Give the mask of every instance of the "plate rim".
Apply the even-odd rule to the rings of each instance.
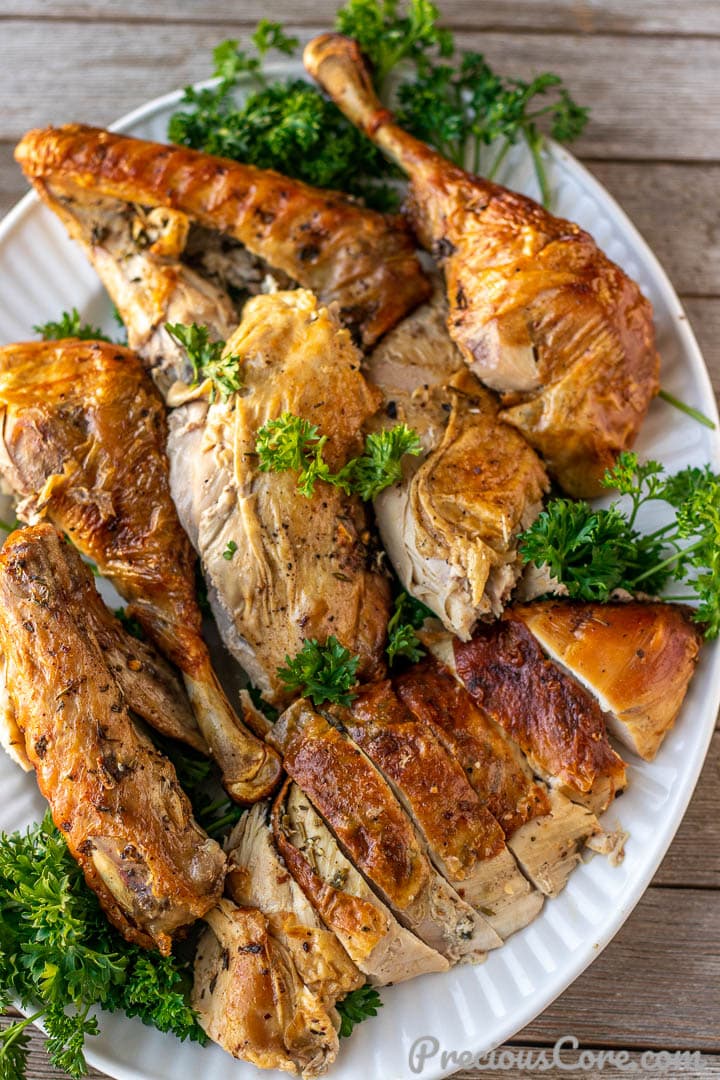
[[[720,702],[720,643],[704,645],[705,660],[714,689],[709,702],[705,703],[708,719],[704,737],[695,745],[685,787],[679,796],[672,795],[672,806],[664,808],[660,839],[654,846],[656,857],[631,882],[602,935],[591,943],[584,941],[564,968],[547,973],[547,981],[553,981],[552,987],[537,993],[539,1006],[532,995],[495,1024],[495,1035],[489,1047],[482,1037],[482,1026],[479,1020],[469,1049],[474,1061],[501,1045],[548,1008],[590,965],[616,936],[647,890],[681,824],[698,782],[716,726]],[[630,237],[640,252],[670,312],[675,329],[682,341],[683,365],[690,364],[699,380],[703,399],[700,406],[715,423],[715,430],[710,436],[713,449],[709,459],[717,467],[720,463],[720,420],[717,401],[708,370],[688,317],[667,273],[648,243],[615,198],[569,150],[548,138],[545,146],[551,161],[577,177],[600,201],[610,205],[624,234]],[[184,90],[179,88],[143,103],[108,126],[110,130],[131,134],[135,125],[146,122],[181,101]],[[160,1074],[151,1075],[118,1063],[110,1054],[89,1044],[84,1051],[88,1064],[106,1073],[115,1080],[161,1080]],[[11,208],[0,222],[0,247],[16,228],[22,227],[24,217],[41,202],[35,191],[30,191]],[[280,77],[290,75],[307,77],[299,60],[287,60],[265,64],[265,71]],[[439,1080],[452,1074],[460,1067],[455,1062],[447,1068],[423,1069],[422,1080]],[[192,84],[196,91],[217,85],[219,79],[208,79]],[[228,1069],[238,1063],[228,1054]],[[258,1078],[267,1072],[257,1068]],[[266,1075],[281,1076],[274,1071]]]

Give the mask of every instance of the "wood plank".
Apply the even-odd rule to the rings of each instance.
[[[679,293],[710,295],[720,295],[720,230],[718,226],[717,203],[720,186],[720,166],[710,165],[605,162],[589,161],[587,167],[618,201],[654,251]]]
[[[607,1080],[608,1076],[619,1076],[625,1072],[644,1073],[653,1072],[657,1075],[682,1077],[686,1080],[703,1080],[720,1076],[720,1056],[691,1051],[623,1050],[606,1047],[588,1047],[581,1045],[575,1052],[568,1043],[558,1048],[558,1059],[554,1056],[552,1047],[512,1042],[482,1057],[477,1069],[463,1070],[453,1074],[453,1080],[509,1080],[514,1077],[540,1075],[546,1080],[567,1080],[568,1076],[582,1077],[586,1080]],[[559,1059],[560,1065],[551,1064]]]
[[[715,732],[707,758],[696,789],[684,818],[669,850],[653,880],[653,885],[662,886],[709,888],[720,890],[720,837],[717,824],[720,819],[720,729]],[[622,822],[622,800],[617,805],[618,816]],[[716,906],[720,907],[720,891],[716,898]],[[686,717],[686,722],[690,722],[692,718]]]
[[[595,158],[717,160],[719,147],[720,85],[714,74],[720,67],[720,39],[581,37],[569,35],[483,32],[458,36],[464,46],[483,50],[500,71],[525,77],[539,71],[554,70],[563,76],[578,101],[593,103],[593,120],[577,146],[580,153]],[[3,64],[0,73],[0,99],[4,104],[0,124],[0,139],[14,139],[33,124],[81,119],[91,123],[106,123],[142,101],[209,74],[209,51],[222,37],[237,36],[237,22],[208,25],[166,24],[159,33],[157,25],[74,22],[41,23],[13,18],[3,23]],[[32,71],[32,94],[18,94],[18,72]]]
[[[558,1036],[570,1031],[584,1044],[657,1048],[669,1047],[720,1052],[720,996],[716,991],[720,983],[720,893],[704,890],[652,888],[646,894],[610,946],[562,996],[517,1036],[519,1041],[554,1043]]]
[[[720,302],[717,298],[701,297],[687,297],[683,302],[691,324],[697,338],[707,364],[716,394],[720,400]]]
[[[630,5],[626,0],[485,0],[479,5],[476,0],[439,0],[443,25],[481,29],[574,32],[586,34],[603,32],[617,34],[720,34],[720,9],[714,0],[686,0],[681,6],[674,0],[644,0]],[[150,13],[145,0],[5,0],[4,11],[5,16],[68,18],[127,21],[132,20],[146,21]],[[151,18],[158,21],[195,22],[226,21],[228,13],[227,0],[157,0],[152,6]],[[273,0],[272,17],[279,21],[332,23],[340,0]]]

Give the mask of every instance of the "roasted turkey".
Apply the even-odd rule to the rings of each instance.
[[[95,589],[92,574],[76,552],[51,525],[43,524],[11,533],[0,554],[0,650],[3,659],[5,691],[17,733],[56,823],[110,920],[128,940],[169,953],[173,934],[200,918],[217,902],[222,890],[226,863],[221,850],[195,823],[189,801],[178,784],[174,768],[132,721],[133,712],[148,720],[146,682],[152,678],[118,622],[116,628]],[[173,705],[168,694],[159,684],[155,692],[155,705]],[[127,662],[118,664],[119,649],[131,652]],[[110,635],[116,640],[115,651],[105,648]]]
[[[317,189],[273,172],[181,147],[158,144],[80,125],[27,132],[15,151],[17,160],[40,194],[67,223],[97,199],[177,211],[181,214],[168,256],[176,260],[184,245],[189,219],[213,231],[228,235],[273,267],[316,293],[325,304],[336,303],[341,319],[368,346],[429,294],[429,286],[416,257],[413,242],[401,222],[364,208],[341,194]],[[89,239],[91,258],[103,277],[105,233],[101,230]],[[135,249],[154,243],[139,221],[135,238]]]
[[[377,99],[357,43],[338,34],[324,34],[307,44],[304,65],[348,117],[409,175],[408,216],[419,239],[443,264],[449,303],[448,329],[475,375],[502,395],[501,419],[516,427],[544,457],[551,472],[568,493],[582,497],[599,494],[599,481],[620,451],[632,445],[651,400],[658,389],[658,363],[650,305],[636,284],[600,251],[590,236],[575,224],[552,216],[534,201],[460,169],[401,129]]]
[[[309,499],[297,491],[297,472],[261,471],[255,443],[261,426],[288,411],[309,421],[328,437],[323,453],[333,472],[363,449],[362,425],[377,408],[379,396],[360,373],[361,354],[334,314],[305,289],[255,296],[245,305],[242,322],[226,344],[226,352],[237,355],[244,389],[225,402],[218,397],[209,407],[204,399],[171,413],[169,446],[172,493],[183,525],[200,555],[213,609],[225,644],[271,703],[286,704],[291,698],[276,672],[312,638],[324,643],[331,634],[360,659],[359,676],[366,679],[382,675],[390,597],[389,582],[380,567],[366,509],[358,498],[320,481]]]
[[[522,570],[516,544],[518,535],[538,514],[549,483],[540,459],[517,430],[498,418],[498,402],[467,369],[446,327],[447,306],[438,280],[431,303],[424,304],[390,331],[368,356],[365,369],[369,380],[382,391],[385,406],[369,422],[374,430],[403,422],[417,431],[426,455],[404,459],[402,480],[379,494],[373,505],[383,545],[404,588],[434,611],[448,630],[466,639],[479,619],[500,614]]]
[[[31,523],[47,517],[64,530],[83,553],[92,558],[130,604],[129,610],[166,657],[181,670],[196,721],[185,741],[210,750],[220,766],[228,792],[239,801],[253,801],[274,788],[281,772],[277,756],[245,727],[230,706],[215,676],[201,633],[201,617],[196,600],[195,559],[190,542],[181,527],[170,494],[165,444],[167,432],[163,404],[136,356],[120,346],[71,340],[6,346],[0,349],[0,471],[21,499],[17,513]]]

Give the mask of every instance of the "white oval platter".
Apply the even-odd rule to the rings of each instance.
[[[346,1040],[330,1075],[333,1080],[354,1080],[368,1076],[397,1080],[419,1076],[429,1080],[450,1074],[513,1036],[562,993],[612,939],[644,893],[673,838],[694,789],[716,721],[720,699],[720,643],[706,646],[679,720],[652,764],[629,756],[628,790],[603,818],[608,828],[622,827],[630,833],[624,861],[615,868],[598,855],[581,864],[558,899],[546,903],[538,919],[489,956],[483,966],[465,967],[383,990],[384,1007]],[[650,249],[612,197],[567,151],[551,143],[545,151],[555,213],[575,221],[591,232],[601,247],[637,281],[654,305],[664,387],[718,422],[716,403],[705,365],[676,293]],[[52,214],[31,193],[13,209],[0,227],[0,344],[33,337],[32,327],[76,306],[85,318],[113,332],[110,302],[90,266]],[[249,1064],[236,1061],[217,1048],[183,1044],[134,1020],[101,1014],[101,1036],[89,1041],[88,1062],[118,1080],[159,1080],[202,1075],[203,1080],[259,1080],[261,1073]],[[658,400],[653,404],[637,447],[642,458],[655,457],[672,472],[689,464],[720,463],[720,436]],[[32,779],[0,755],[0,830],[19,829],[40,818],[46,808]],[[182,96],[177,91],[145,105],[120,120],[113,128],[141,137],[165,141],[168,119]],[[518,146],[508,155],[498,181],[538,197],[530,156]],[[277,76],[303,74],[299,65],[288,61],[268,68]],[[432,1052],[419,1070],[418,1039]],[[109,585],[100,583],[107,600],[119,603]]]

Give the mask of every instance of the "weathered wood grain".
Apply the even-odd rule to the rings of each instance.
[[[720,303],[717,298],[709,297],[687,297],[683,302],[691,324],[696,335],[710,373],[716,395],[720,398]]]
[[[650,888],[613,942],[589,969],[552,1005],[516,1037],[520,1040],[552,1042],[561,1034],[572,1033],[584,1044],[636,1047],[670,1047],[716,1051],[720,1050],[720,995],[716,992],[720,982],[720,893],[710,890]]]
[[[720,890],[720,834],[717,827],[720,817],[720,731],[716,731],[697,787],[682,823],[667,854],[653,880],[653,886],[681,886]],[[618,803],[618,816],[622,821],[622,804]],[[716,895],[717,906],[720,910],[720,891]]]
[[[630,4],[627,0],[482,0],[440,0],[443,25],[481,29],[524,30],[534,32],[558,31],[583,33],[644,34],[671,33],[681,35],[720,34],[720,9],[714,0],[687,0],[681,5],[674,0],[644,0]],[[144,0],[6,0],[3,11],[6,16],[120,20],[196,22],[226,21],[228,14],[227,0],[156,0],[151,9]],[[315,22],[321,20],[331,22],[339,5],[335,0],[273,0],[272,17],[278,21]],[[253,19],[256,13],[247,10],[238,12],[238,20]]]
[[[720,82],[714,75],[720,67],[720,39],[624,37],[478,32],[459,34],[461,45],[483,50],[500,71],[525,77],[540,71],[553,70],[562,75],[578,100],[593,105],[592,121],[577,146],[578,152],[596,158],[717,160],[720,125]],[[43,24],[23,18],[3,22],[3,63],[0,69],[0,139],[16,139],[30,125],[79,119],[102,124],[146,100],[209,74],[211,48],[224,37],[237,35],[237,23],[228,22],[215,25],[165,24],[159,33],[157,25],[54,21],[51,34]],[[32,93],[18,93],[19,74],[32,71]]]

